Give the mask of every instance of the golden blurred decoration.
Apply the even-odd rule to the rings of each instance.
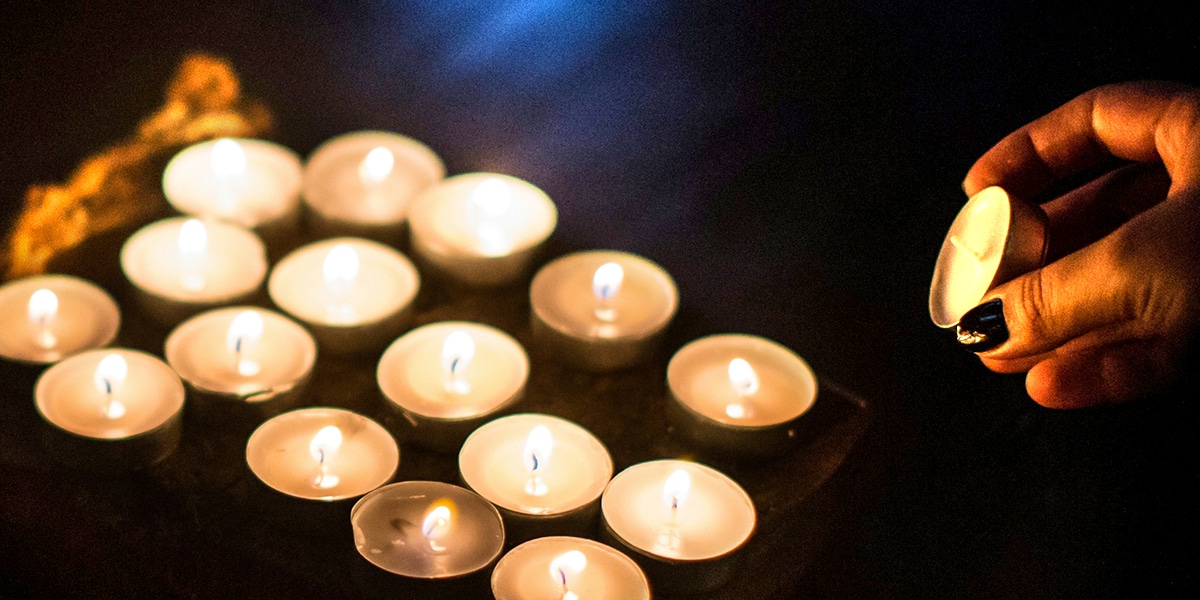
[[[84,160],[65,183],[29,186],[23,208],[17,219],[7,243],[7,279],[41,273],[56,254],[75,247],[91,236],[152,218],[165,209],[161,199],[161,172],[150,169],[184,146],[218,137],[258,137],[271,128],[271,115],[261,103],[243,97],[238,77],[228,61],[203,54],[193,54],[184,57],[167,89],[164,104],[140,123],[134,135]]]

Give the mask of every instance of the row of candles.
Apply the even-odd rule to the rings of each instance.
[[[169,162],[163,177],[164,195],[185,216],[152,223],[132,235],[121,248],[121,266],[146,314],[175,327],[165,340],[164,360],[138,350],[108,348],[120,325],[120,311],[110,295],[90,282],[63,274],[32,277],[0,286],[0,357],[46,366],[34,389],[35,405],[45,420],[108,467],[140,467],[161,460],[178,444],[184,398],[271,416],[247,441],[246,460],[255,477],[276,492],[309,502],[349,502],[356,545],[363,558],[385,572],[419,580],[460,578],[492,567],[492,589],[499,598],[648,598],[645,568],[660,589],[691,591],[718,586],[757,524],[753,502],[734,480],[698,462],[665,459],[636,464],[613,476],[613,460],[598,438],[574,423],[547,414],[506,414],[523,395],[530,363],[522,344],[504,332],[481,323],[437,322],[407,331],[421,278],[413,263],[385,242],[406,229],[423,268],[473,286],[503,285],[525,277],[538,248],[554,229],[558,213],[549,196],[528,182],[500,174],[474,173],[446,178],[440,159],[420,142],[389,132],[359,132],[335,138],[317,149],[304,166],[292,151],[263,140],[223,139],[190,146]],[[809,366],[789,349],[762,337],[728,334],[697,339],[676,352],[667,368],[672,423],[689,440],[741,456],[776,453],[795,443],[797,425],[816,400],[817,382]],[[614,250],[572,253],[542,266],[529,285],[534,341],[571,366],[597,372],[628,368],[652,356],[679,303],[675,283],[661,267],[644,258]],[[365,416],[337,408],[295,408],[315,364],[318,346],[323,353],[359,356],[382,350],[375,377],[386,405],[401,417],[401,439],[437,450],[459,452],[459,477],[468,488],[421,480],[390,483],[401,455],[392,432]],[[316,227],[344,235],[298,247],[269,268],[261,233],[294,226],[301,195]],[[277,311],[239,305],[259,290],[264,282]],[[599,512],[609,546],[586,539]],[[525,542],[496,560],[513,540]]]

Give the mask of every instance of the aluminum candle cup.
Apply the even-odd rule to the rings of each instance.
[[[151,355],[135,350],[112,348],[86,351],[72,356],[48,368],[37,381],[34,392],[36,409],[52,427],[46,429],[47,450],[66,464],[103,471],[128,471],[150,466],[164,459],[177,447],[181,432],[181,416],[185,393],[181,380],[168,365]]]
[[[519,343],[504,332],[482,324],[465,322],[440,322],[416,328],[391,344],[381,357],[377,370],[377,382],[389,408],[396,413],[395,424],[399,438],[441,452],[457,452],[464,439],[481,424],[519,401],[523,395],[529,371],[529,359]]]
[[[613,251],[588,251],[566,255],[547,264],[534,276],[530,291],[532,328],[535,342],[550,355],[576,368],[598,372],[611,371],[629,367],[652,358],[659,348],[663,333],[676,313],[679,301],[677,288],[669,274],[655,263],[636,255]]]
[[[247,300],[258,290],[267,271],[265,249],[260,239],[251,231],[226,223],[188,218],[171,218],[149,224],[133,234],[123,245],[120,255],[121,269],[134,287],[141,306],[156,320],[165,324],[174,324],[204,309]]]
[[[299,156],[293,151],[275,143],[256,139],[222,138],[189,146],[171,159],[164,170],[162,186],[165,197],[172,206],[184,214],[223,220],[248,228],[274,228],[294,224],[299,203],[302,170]]]
[[[566,598],[593,600],[649,600],[651,596],[648,582],[645,575],[635,562],[617,550],[592,540],[575,537],[542,537],[524,543],[514,548],[502,557],[492,574],[492,592],[497,600],[562,600]]]
[[[277,414],[294,406],[298,401],[310,377],[317,355],[316,342],[302,326],[275,312],[253,307],[242,306],[209,311],[196,316],[178,326],[166,339],[164,356],[186,384],[192,397],[191,410],[202,407],[205,415],[221,421],[240,415],[244,421],[255,422],[266,416]]]
[[[440,598],[479,597],[486,593],[489,569],[499,557],[505,542],[504,528],[500,515],[492,504],[473,492],[451,484],[429,481],[405,481],[384,486],[363,497],[353,508],[350,519],[357,551],[363,560],[354,562],[367,568],[358,570],[358,578],[368,589],[385,594],[403,591],[405,597],[435,597]]]
[[[714,469],[694,462],[679,460],[656,460],[631,466],[615,476],[602,496],[603,534],[608,541],[634,559],[646,573],[656,590],[665,593],[694,594],[714,589],[725,583],[740,564],[741,555],[738,551],[749,540],[756,526],[756,513],[750,497],[736,482]]]
[[[409,260],[392,248],[372,241],[356,238],[334,238],[313,243],[297,249],[286,256],[274,268],[268,282],[268,291],[273,302],[286,312],[306,324],[316,338],[323,353],[342,354],[377,351],[393,340],[410,322],[412,310],[411,305],[418,292],[420,280],[415,268]]]
[[[724,453],[747,456],[758,456],[774,454],[794,446],[797,441],[800,421],[816,401],[818,385],[812,370],[804,360],[790,350],[770,340],[752,335],[725,334],[704,337],[687,344],[677,352],[668,365],[667,380],[671,400],[668,404],[668,415],[677,432],[693,443]]]
[[[43,275],[16,280],[0,286],[0,358],[32,365],[43,365],[53,363],[73,354],[107,345],[116,337],[120,324],[120,312],[113,298],[101,288],[85,280],[65,275]]]
[[[474,286],[499,286],[516,282],[526,275],[536,252],[555,229],[557,222],[557,209],[549,197],[536,186],[511,176],[488,173],[469,173],[448,178],[424,191],[413,200],[409,215],[412,248],[415,256],[435,272],[455,281]]]
[[[612,460],[607,450],[595,436],[575,423],[554,416],[539,414],[518,414],[497,419],[480,427],[466,439],[459,454],[459,470],[461,478],[468,487],[496,505],[504,519],[510,542],[516,543],[547,535],[589,535],[594,532],[599,508],[599,499],[613,472]]]
[[[403,235],[410,202],[415,195],[444,178],[446,169],[439,157],[427,146],[409,137],[384,131],[358,131],[330,139],[313,151],[304,168],[303,198],[310,211],[310,226],[327,237],[335,235],[350,235],[397,243]]]
[[[265,422],[249,436],[246,448],[246,460],[251,472],[270,490],[259,498],[265,515],[295,530],[322,533],[333,527],[344,527],[345,519],[355,499],[387,483],[395,474],[399,464],[399,449],[394,439],[381,425],[366,417],[345,409],[319,407],[295,410],[281,414]]]
[[[1018,276],[1038,268],[1044,263],[1048,249],[1046,216],[1040,207],[1011,197],[1001,188],[993,186],[982,190],[970,199],[957,215],[946,237],[937,260],[930,291],[929,309],[932,320],[938,327],[947,328],[956,326],[963,315],[980,303],[989,290]]]

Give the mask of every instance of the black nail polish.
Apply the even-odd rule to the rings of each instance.
[[[996,299],[979,305],[964,314],[957,326],[957,340],[965,349],[978,353],[993,349],[1008,340],[1009,334],[1004,317],[1002,300]]]

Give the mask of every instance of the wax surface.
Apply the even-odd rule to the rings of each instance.
[[[580,551],[586,559],[586,566],[577,573],[567,573],[569,590],[583,600],[648,600],[650,596],[649,585],[643,572],[631,559],[609,546],[587,539],[571,537],[543,537],[518,545],[501,558],[492,574],[492,589],[497,600],[561,600],[563,593],[562,583],[553,577],[551,567],[554,560],[567,552]]]
[[[531,414],[517,414],[497,419],[479,428],[466,439],[459,455],[459,471],[470,488],[501,507],[518,512],[542,515],[558,514],[578,508],[598,498],[613,475],[613,466],[608,451],[591,433],[570,421],[549,415]],[[530,494],[527,488],[530,477],[525,458],[527,440],[532,429],[540,424],[550,431],[553,441],[546,465],[538,470],[538,477],[545,486],[545,495]]]
[[[400,222],[406,218],[410,202],[415,195],[444,178],[445,168],[439,157],[427,146],[409,137],[382,131],[360,131],[339,136],[329,140],[314,150],[305,167],[303,181],[303,198],[309,207],[327,217],[351,222],[369,224],[384,224]],[[380,181],[364,180],[359,173],[360,166],[371,151],[381,146],[392,153],[394,161],[391,171]]]
[[[644,258],[629,253],[610,251],[586,251],[561,257],[543,267],[533,279],[530,292],[532,310],[551,327],[577,337],[614,338],[641,338],[660,331],[674,315],[678,306],[678,291],[672,278],[658,265]],[[615,262],[623,268],[624,276],[620,289],[609,302],[614,318],[610,321],[602,320],[595,312],[600,303],[593,291],[593,278],[597,269],[607,262]]]
[[[952,224],[940,252],[935,268],[930,297],[930,312],[935,324],[943,327],[955,325],[967,311],[978,305],[991,286],[1003,257],[1011,219],[1011,209],[1008,195],[1000,187],[988,187],[972,197],[961,210]]]
[[[817,382],[812,370],[804,360],[788,349],[768,339],[750,335],[726,334],[710,336],[696,340],[683,347],[672,359],[667,370],[668,384],[676,399],[689,408],[713,420],[730,425],[747,427],[766,426],[787,422],[807,412],[816,400]],[[758,389],[750,394],[739,396],[729,374],[729,363],[737,357],[748,362],[758,377]],[[732,403],[743,407],[744,415],[739,418],[730,415],[728,409]]]
[[[67,275],[44,275],[17,280],[0,287],[0,357],[26,362],[43,364],[57,361],[72,354],[106,345],[114,339],[120,326],[120,312],[115,302],[107,292],[88,281]],[[45,326],[54,339],[54,344],[48,347],[38,343],[44,327],[29,320],[28,311],[30,298],[38,289],[50,289],[58,299],[57,309]]]
[[[163,189],[166,199],[179,211],[190,215],[219,218],[233,222],[245,227],[251,227],[280,218],[295,210],[298,205],[301,185],[301,166],[299,156],[288,148],[263,140],[240,138],[232,138],[245,153],[245,170],[241,173],[224,178],[216,177],[212,164],[212,154],[218,140],[199,143],[184,149],[169,162],[163,173]]]

